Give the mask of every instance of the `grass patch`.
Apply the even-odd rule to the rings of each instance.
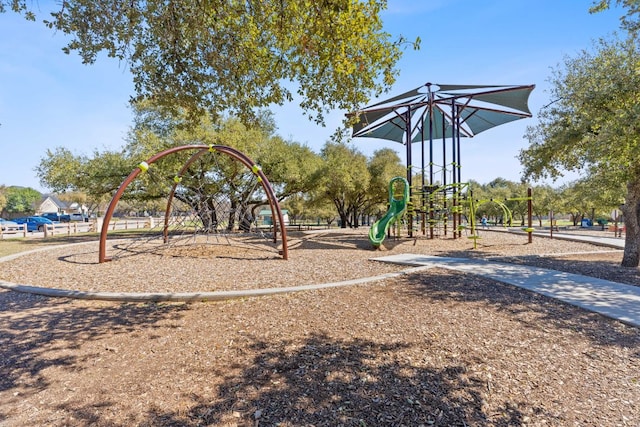
[[[78,234],[70,236],[66,235],[62,236],[55,236],[44,239],[45,238],[24,238],[6,239],[0,240],[0,257],[11,255],[17,253],[48,246],[53,246],[72,243],[76,243],[92,241],[98,241],[99,237],[99,233],[87,233],[83,234]]]
[[[56,235],[46,238],[20,237],[0,240],[0,257],[8,256],[13,254],[43,247],[75,243],[80,243],[94,241],[98,243],[101,233],[95,232],[90,233],[82,233],[69,235],[65,234]],[[128,230],[119,230],[109,231],[108,235],[108,239],[121,238],[147,237],[150,233],[148,229],[130,229]]]

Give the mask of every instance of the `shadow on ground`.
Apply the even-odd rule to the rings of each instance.
[[[245,425],[333,425],[358,426],[437,425],[484,425],[505,426],[526,424],[526,415],[534,413],[556,425],[563,423],[556,415],[525,401],[501,401],[499,410],[486,411],[482,400],[488,386],[487,381],[466,369],[477,362],[473,353],[446,360],[439,369],[405,355],[416,345],[384,334],[376,338],[339,338],[317,331],[296,340],[249,335],[245,350],[252,355],[234,360],[232,366],[220,366],[190,375],[203,375],[215,381],[211,394],[197,389],[189,395],[187,407],[143,406],[141,412],[120,414],[121,421],[105,421],[102,414],[116,403],[98,395],[88,397],[86,401],[58,402],[55,409],[77,425],[122,426],[131,424],[161,426]],[[85,305],[64,300],[0,291],[0,383],[0,392],[31,390],[33,394],[50,386],[45,371],[49,368],[90,369],[78,350],[87,341],[100,339],[104,335],[120,334],[125,341],[137,333],[164,328],[163,321],[180,319],[191,306],[182,304],[113,304]],[[598,346],[640,349],[638,330],[533,293],[471,275],[436,269],[396,279],[401,293],[407,299],[429,303],[441,301],[462,303],[479,302],[508,313],[513,320],[531,328],[522,314],[536,312],[536,323],[550,328],[580,333]],[[369,242],[357,236],[336,233],[335,239],[302,242],[310,247],[361,248]],[[565,260],[566,268],[588,268],[593,262]],[[230,321],[221,316],[212,318],[212,325]],[[424,341],[417,350],[427,352],[432,343]],[[0,425],[7,416],[4,407],[0,412]],[[445,256],[459,256],[460,252],[452,251]],[[640,358],[637,350],[633,357]]]
[[[81,361],[71,351],[54,357],[50,356],[52,349],[59,350],[63,349],[72,350],[79,347],[86,341],[96,339],[105,334],[126,334],[141,328],[153,328],[155,323],[162,319],[175,318],[185,306],[179,305],[137,304],[104,304],[103,306],[81,307],[66,299],[49,298],[31,294],[0,290],[0,356],[2,371],[0,378],[0,392],[13,388],[19,385],[37,389],[48,385],[39,373],[51,366],[73,366]]]
[[[640,334],[638,328],[624,325],[617,321],[603,316],[521,288],[473,275],[447,270],[433,269],[429,271],[407,275],[397,280],[407,285],[404,292],[413,297],[419,298],[427,296],[432,300],[466,302],[481,302],[509,313],[514,320],[519,320],[519,314],[534,312],[538,314],[536,321],[555,328],[578,332],[591,340],[598,345],[637,349],[634,355],[640,359]],[[530,323],[527,319],[525,326]]]
[[[240,376],[226,377],[214,402],[199,401],[186,415],[171,413],[151,413],[150,423],[154,425],[226,425],[235,418],[242,425],[308,425],[380,426],[419,425],[479,425],[487,423],[487,415],[483,413],[481,393],[486,384],[467,374],[463,363],[438,370],[419,368],[410,361],[396,358],[396,352],[403,350],[404,344],[381,344],[367,340],[339,341],[322,334],[315,334],[291,351],[291,343],[284,341],[273,343],[256,339],[252,347],[260,353]],[[491,420],[498,425],[519,425],[523,417],[519,409],[505,407],[505,411]]]
[[[283,339],[269,340],[251,336],[246,347],[254,356],[247,358],[240,357],[230,366],[220,366],[200,374],[216,380],[213,395],[197,390],[189,394],[189,408],[172,408],[142,405],[143,412],[118,414],[121,422],[105,419],[104,414],[113,412],[115,394],[91,395],[82,400],[56,402],[54,409],[59,420],[73,421],[73,425],[96,426],[152,425],[160,426],[253,425],[326,425],[362,426],[435,425],[522,425],[526,412],[540,413],[550,420],[556,416],[525,402],[504,401],[500,411],[486,414],[481,393],[487,389],[486,381],[466,371],[475,356],[468,354],[449,361],[440,369],[405,356],[413,350],[421,353],[429,343],[411,344],[390,336],[381,341],[360,338],[340,339],[317,331],[302,339]],[[29,389],[35,394],[50,386],[43,372],[51,366],[70,370],[89,369],[88,360],[80,360],[74,351],[86,341],[98,339],[104,334],[122,334],[124,339],[137,332],[157,328],[159,320],[180,318],[189,305],[108,305],[94,308],[78,307],[65,300],[55,300],[29,295],[5,301],[6,293],[0,293],[2,309],[16,314],[2,321],[0,332],[0,357],[4,374],[0,382],[0,391]],[[8,419],[4,408],[0,413],[0,421]],[[181,375],[169,370],[166,375]]]

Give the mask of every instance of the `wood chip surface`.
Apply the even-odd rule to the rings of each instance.
[[[0,290],[0,426],[577,426],[640,426],[640,329],[520,289],[458,272],[432,269],[420,273],[362,285],[220,302],[134,304],[49,298]],[[36,253],[0,263],[0,280],[55,288],[117,292],[189,292],[326,283],[396,271],[404,268],[370,260],[378,256],[407,253],[484,258],[551,268],[639,285],[638,269],[619,268],[622,252],[588,244],[538,238],[528,245],[526,236],[484,231],[475,250],[470,239],[387,239],[384,250],[372,250],[364,229],[292,235],[296,242],[285,262],[276,252],[249,247],[206,246],[137,253],[98,265],[96,242]]]

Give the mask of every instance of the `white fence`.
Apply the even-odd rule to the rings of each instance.
[[[48,225],[41,231],[28,232],[26,224],[19,224],[16,230],[0,230],[0,239],[25,237],[40,238],[46,238],[54,236],[69,235],[94,232],[100,232],[102,228],[102,222],[101,218],[88,222],[80,222],[58,223]],[[141,229],[153,227],[160,220],[150,217],[144,218],[114,218],[109,222],[109,231],[118,230]]]

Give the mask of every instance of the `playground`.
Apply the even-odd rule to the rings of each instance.
[[[406,266],[374,261],[378,257],[407,253],[441,256],[486,259],[516,263],[548,263],[548,268],[554,268],[551,262],[557,255],[572,254],[585,262],[594,253],[609,256],[616,254],[621,258],[621,251],[598,247],[585,243],[557,241],[537,236],[530,245],[526,234],[512,234],[495,231],[479,230],[478,246],[474,250],[475,241],[465,238],[386,238],[382,248],[374,249],[367,236],[368,229],[364,227],[356,230],[338,229],[290,233],[290,258],[284,261],[277,252],[269,252],[256,245],[240,246],[234,241],[221,240],[180,245],[154,246],[149,250],[137,243],[137,239],[115,239],[112,244],[113,248],[125,254],[110,262],[98,263],[95,237],[84,243],[56,245],[53,249],[26,255],[2,263],[1,280],[18,283],[72,291],[91,292],[172,294],[280,288],[338,282],[377,276],[406,270]],[[633,284],[640,283],[640,278],[626,269],[619,268],[610,280]],[[200,294],[195,300],[205,299]]]
[[[374,259],[383,256],[410,254],[501,261],[517,268],[541,267],[638,286],[638,270],[619,268],[622,251],[586,243],[532,237],[531,223],[517,234],[475,227],[474,203],[469,203],[466,214],[459,179],[441,187],[422,185],[412,195],[410,175],[390,181],[388,212],[369,228],[289,232],[270,183],[260,167],[242,154],[226,146],[196,145],[170,148],[140,163],[125,179],[108,206],[99,237],[57,239],[44,243],[24,242],[26,253],[2,258],[0,281],[57,291],[63,298],[0,290],[0,354],[4,374],[0,380],[0,425],[296,426],[301,425],[377,426],[382,425],[640,425],[639,328],[496,280],[442,267],[415,269]],[[108,232],[119,200],[140,191],[166,198],[155,209],[163,214],[160,221],[150,220],[149,231]],[[258,212],[269,210],[272,223],[258,223]]]
[[[640,335],[638,329],[524,290],[460,272],[434,269],[362,284],[261,297],[212,302],[168,303],[130,303],[53,298],[0,290],[0,354],[3,364],[0,419],[7,425],[366,425],[573,425],[638,424]],[[409,252],[507,261],[598,277],[638,285],[637,271],[618,267],[622,251],[582,243],[536,238],[481,230],[477,250],[469,239],[386,238],[383,249],[372,249],[367,229],[291,233],[289,259],[250,248],[192,245],[187,253],[140,253],[99,264],[97,241],[58,246],[3,262],[0,280],[78,290],[120,292],[196,292],[337,282],[396,271],[407,268],[370,260],[375,257]]]

